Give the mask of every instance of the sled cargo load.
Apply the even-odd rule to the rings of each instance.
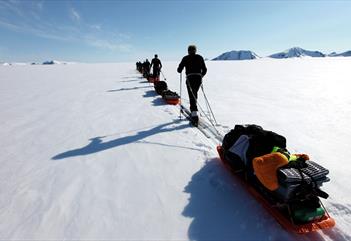
[[[216,148],[223,163],[244,186],[267,210],[285,229],[299,233],[305,233],[333,227],[336,223],[330,216],[319,198],[328,198],[328,194],[320,189],[322,185],[330,180],[327,176],[329,171],[309,158],[308,154],[290,154],[286,147],[286,141],[285,137],[271,131],[264,130],[261,126],[255,125],[236,125],[231,131],[224,136],[222,145]]]
[[[163,92],[169,89],[168,88],[168,87],[166,82],[164,81],[159,81],[154,83],[154,88],[155,90],[158,95],[162,95]]]
[[[162,93],[162,95],[163,99],[168,103],[166,104],[176,105],[180,103],[180,97],[177,93],[170,90],[167,90]]]

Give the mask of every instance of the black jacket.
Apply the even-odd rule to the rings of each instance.
[[[192,54],[184,57],[183,58],[177,69],[178,73],[181,73],[184,67],[185,67],[187,76],[189,74],[200,74],[204,77],[207,72],[207,70],[203,57],[197,54]]]
[[[158,69],[162,68],[162,64],[160,60],[161,59],[155,58],[153,58],[151,62],[151,66],[149,67],[154,66],[154,68],[160,68]]]

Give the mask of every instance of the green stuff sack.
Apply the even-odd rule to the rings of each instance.
[[[309,222],[316,219],[321,218],[325,213],[324,209],[321,207],[313,209],[309,208],[303,208],[303,207],[293,211],[293,220],[299,223],[304,223]]]

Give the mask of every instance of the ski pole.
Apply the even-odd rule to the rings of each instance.
[[[165,81],[166,81],[166,79],[162,71],[160,70],[161,73]]]

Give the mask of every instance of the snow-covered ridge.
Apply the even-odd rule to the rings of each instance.
[[[338,53],[334,52],[329,54],[325,54],[320,51],[314,51],[308,50],[298,47],[294,47],[284,51],[272,54],[267,57],[278,59],[292,58],[311,57],[351,57],[351,51],[347,51],[342,53]],[[245,60],[261,58],[254,52],[249,50],[238,50],[240,51],[232,50],[234,51],[229,51],[222,54],[211,60]]]
[[[62,64],[68,64],[65,62],[54,60],[48,60],[46,61],[45,61],[41,64],[46,65]]]
[[[302,57],[306,56],[311,57],[325,57],[326,55],[319,51],[312,51],[303,49],[299,47],[293,47],[282,52],[276,53],[269,56],[269,57],[274,58],[280,59],[287,58]]]
[[[64,64],[62,65],[71,64],[75,64],[76,62],[59,61],[55,60],[47,60],[41,63],[37,62],[0,62],[0,66],[18,66],[35,65],[57,65]]]
[[[339,53],[339,54],[335,52],[329,54],[328,56],[331,57],[351,57],[351,49],[350,51],[342,52],[344,53]]]
[[[5,62],[1,62],[0,66],[1,65],[6,66],[16,65],[14,66],[23,66],[28,64],[26,63],[17,62],[11,63]]]
[[[233,50],[233,51],[226,52],[220,55],[213,59],[214,60],[243,60],[256,59],[260,57],[252,51],[246,50],[241,50],[237,51]]]

